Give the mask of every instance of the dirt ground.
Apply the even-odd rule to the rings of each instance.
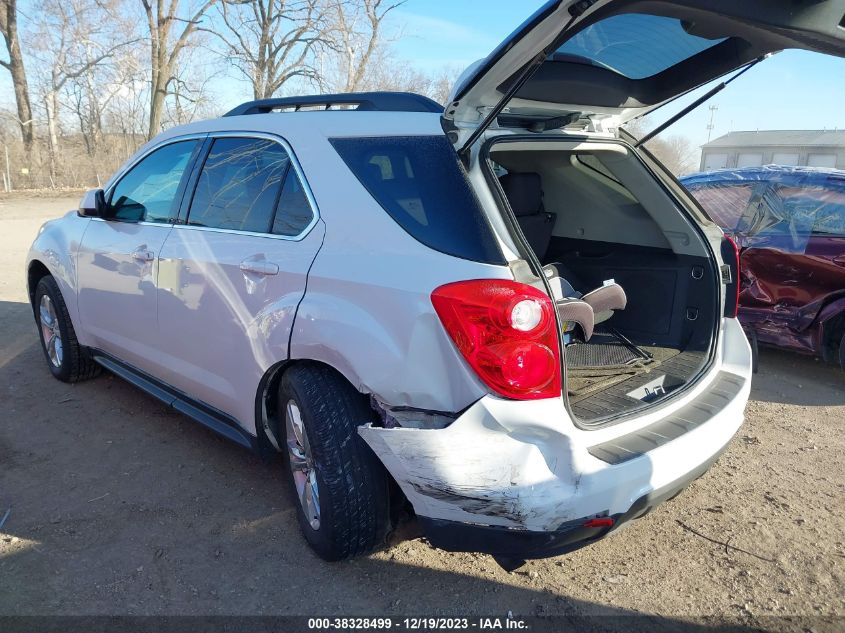
[[[15,196],[0,197],[0,518],[12,508],[0,532],[0,614],[235,614],[366,615],[507,614],[658,614],[674,618],[708,615],[765,627],[784,622],[766,616],[808,616],[814,631],[845,626],[845,373],[809,358],[763,349],[744,426],[717,465],[679,497],[602,542],[566,556],[530,562],[516,573],[506,573],[486,555],[448,553],[433,549],[422,539],[406,540],[367,558],[329,565],[313,556],[298,533],[294,506],[281,482],[280,464],[266,464],[110,375],[72,387],[50,378],[25,294],[23,261],[40,223],[73,207],[80,197]]]

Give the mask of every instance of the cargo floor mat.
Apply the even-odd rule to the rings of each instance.
[[[567,386],[571,402],[576,403],[591,396],[637,376],[648,374],[656,371],[667,361],[679,355],[683,356],[680,350],[672,348],[645,346],[636,348],[645,358],[640,357],[628,363],[598,366],[572,366],[570,359],[570,351],[582,345],[587,348],[591,343],[566,346]]]
[[[575,343],[567,346],[565,353],[567,367],[571,369],[578,368],[598,368],[623,366],[638,362],[648,363],[652,357],[640,348],[626,340],[619,333],[609,332],[596,332],[587,343]]]

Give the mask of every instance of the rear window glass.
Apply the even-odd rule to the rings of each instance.
[[[840,188],[832,187],[798,187],[778,186],[774,189],[781,199],[787,216],[791,218],[800,217],[805,217],[809,218],[805,226],[812,224],[812,233],[822,235],[845,236],[845,187]]]
[[[726,39],[706,39],[687,32],[682,21],[672,18],[643,14],[624,14],[610,17],[585,28],[568,40],[553,54],[552,59],[593,65],[605,68],[631,79],[641,79],[653,76],[720,43]]]
[[[713,221],[722,228],[731,231],[736,228],[741,217],[746,211],[757,183],[752,181],[747,183],[737,184],[714,183],[702,185],[690,185],[688,188]]]
[[[444,136],[419,136],[415,137],[380,137],[331,140],[333,146],[354,174],[374,198],[400,226],[416,239],[429,247],[450,255],[481,262],[501,264],[505,261],[462,168],[452,147]]]

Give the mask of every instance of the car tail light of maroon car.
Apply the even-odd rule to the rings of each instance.
[[[740,253],[739,248],[734,239],[728,236],[724,236],[721,248],[721,253],[724,264],[730,268],[730,281],[726,286],[724,316],[731,318],[736,318],[738,313],[740,288]]]
[[[446,330],[463,356],[484,383],[498,394],[512,399],[525,400],[556,397],[561,395],[561,368],[558,338],[552,303],[548,296],[532,286],[512,281],[488,279],[456,282],[439,287],[431,294],[432,303]]]

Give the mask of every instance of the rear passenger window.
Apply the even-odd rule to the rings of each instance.
[[[272,230],[274,234],[285,236],[297,236],[305,230],[313,218],[313,212],[305,192],[303,185],[294,169],[289,167],[282,190],[277,207]]]
[[[214,141],[199,177],[188,217],[188,225],[254,232],[269,233],[282,183],[290,164],[289,156],[282,146],[272,140],[248,138],[219,138]]]
[[[400,226],[417,240],[438,251],[466,259],[502,265],[505,261],[455,152],[445,136],[419,136],[415,137],[380,137],[331,140],[333,146],[350,169],[371,195]]]

